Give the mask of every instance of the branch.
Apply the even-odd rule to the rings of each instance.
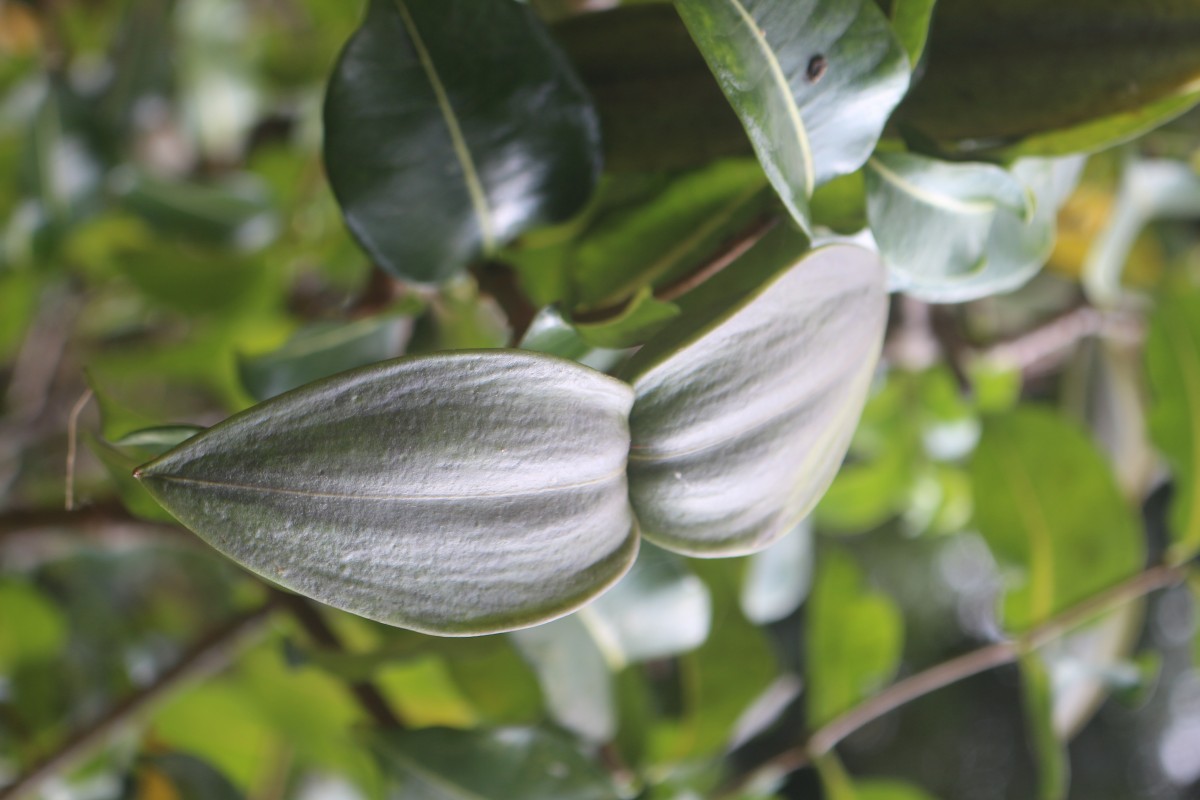
[[[0,790],[0,800],[15,800],[33,795],[47,778],[72,771],[99,749],[118,731],[138,716],[151,708],[185,682],[214,673],[227,665],[262,629],[279,603],[273,598],[254,610],[240,615],[196,642],[174,666],[164,672],[150,685],[121,701],[95,722],[71,735],[53,752],[34,765],[12,783]]]
[[[988,670],[1017,661],[1020,657],[1041,647],[1095,618],[1158,590],[1179,584],[1188,577],[1185,567],[1155,566],[1083,601],[1011,640],[987,645],[931,667],[898,682],[827,723],[812,734],[807,742],[787,749],[768,759],[730,784],[718,797],[733,798],[742,790],[768,777],[780,777],[798,769],[828,753],[840,742],[867,724],[916,699]]]
[[[304,597],[276,589],[272,589],[274,598],[291,613],[297,621],[317,644],[327,649],[340,652],[345,650],[341,641],[334,630],[327,623],[317,608]],[[350,684],[351,691],[362,708],[377,724],[384,728],[396,729],[404,727],[403,723],[394,711],[380,690],[373,684],[367,681],[357,681]]]

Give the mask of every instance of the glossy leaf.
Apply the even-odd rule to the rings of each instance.
[[[412,330],[412,320],[406,317],[387,316],[360,320],[346,324],[318,323],[301,330],[279,349],[263,355],[239,357],[238,369],[242,382],[252,397],[262,401],[302,385],[346,370],[397,357],[402,354]]]
[[[1200,23],[1200,5],[1194,2],[1147,3],[1136,0],[1064,0],[1049,5],[1038,0],[939,0],[933,16],[925,73],[907,97],[898,117],[934,139],[952,142],[967,140],[971,145],[1010,144],[1024,137],[1075,128],[1089,122],[1131,112],[1169,98],[1195,93],[1200,74],[1200,54],[1194,46],[1196,25]],[[1100,149],[1130,135],[1129,130],[1097,128],[1091,141],[1075,141],[1076,151]]]
[[[594,347],[584,340],[578,329],[567,320],[557,308],[550,306],[540,310],[531,323],[519,345],[522,349],[549,354],[576,361],[599,371],[607,371],[624,358],[624,351]]]
[[[770,181],[801,228],[809,229],[809,200],[815,187],[831,178],[857,170],[870,155],[890,113],[908,88],[908,62],[884,15],[871,0],[678,0],[676,7],[745,128]]]
[[[753,554],[747,560],[746,571],[740,597],[742,612],[752,622],[761,625],[782,620],[797,609],[807,596],[812,583],[813,535],[811,522],[804,520],[794,530],[766,549]]]
[[[428,632],[459,635],[518,628],[563,615],[601,592],[624,573],[637,551],[637,533],[626,495],[627,414],[631,401],[629,387],[574,363],[521,351],[480,351],[399,360],[353,371],[295,390],[229,419],[139,469],[139,478],[164,506],[216,548],[248,568],[311,597],[376,620]]]
[[[509,800],[617,800],[618,795],[606,774],[596,765],[586,760],[566,741],[549,733],[534,729],[511,728],[492,731],[466,731],[432,728],[418,731],[398,731],[375,735],[372,743],[393,783],[389,797],[399,800]]]
[[[1150,413],[1149,429],[1154,442],[1167,458],[1173,471],[1175,488],[1170,519],[1170,529],[1174,546],[1169,557],[1179,564],[1200,553],[1200,293],[1194,292],[1165,299],[1153,315],[1146,350],[1146,365],[1154,400]]]
[[[599,169],[598,118],[580,82],[531,9],[511,0],[372,0],[362,27],[349,42],[330,81],[325,108],[325,160],[330,181],[351,230],[374,260],[399,278],[426,283],[444,281],[481,253],[489,253],[532,225],[566,219],[587,201]]]
[[[872,158],[867,169],[868,215],[874,236],[891,271],[893,287],[931,302],[961,302],[1015,289],[1029,280],[1043,265],[1053,249],[1057,210],[1075,184],[1082,161],[1025,159],[1014,164],[1009,172],[984,164],[956,164],[904,153],[881,153]]]
[[[827,550],[819,555],[816,579],[808,606],[807,658],[807,717],[810,728],[822,725],[852,707],[889,680],[899,665],[904,637],[904,623],[899,610],[890,598],[865,586],[865,578],[851,556],[835,550]]]
[[[592,347],[604,349],[623,349],[642,345],[679,314],[679,309],[675,304],[656,299],[649,287],[645,287],[630,299],[625,308],[615,317],[598,322],[577,322],[575,326],[581,338]]]
[[[1020,571],[1004,598],[1004,623],[1009,629],[1023,630],[1136,572],[1143,565],[1144,547],[1137,519],[1122,496],[1104,456],[1084,433],[1049,410],[1023,407],[1009,414],[988,418],[970,466],[975,502],[975,522],[998,560]]]
[[[864,402],[881,344],[886,308],[882,266],[871,252],[845,244],[825,247],[796,260],[797,236],[781,229],[762,241],[741,260],[692,295],[681,316],[638,353],[627,368],[637,394],[631,418],[632,444],[629,466],[631,498],[645,536],[658,545],[689,555],[740,555],[762,549],[794,528],[822,495],[840,465]]]

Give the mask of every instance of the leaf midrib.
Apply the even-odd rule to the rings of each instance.
[[[520,491],[482,492],[447,495],[381,495],[335,492],[312,491],[301,489],[265,486],[174,475],[145,473],[137,477],[166,482],[233,490],[321,499],[391,502],[453,501],[533,496],[560,492],[606,484],[624,475],[626,469],[623,464],[621,468],[601,477],[583,481]]]
[[[994,212],[998,206],[995,202],[962,200],[948,195],[938,194],[932,191],[919,187],[884,165],[877,157],[871,157],[868,161],[869,166],[874,170],[886,181],[901,191],[928,205],[958,214],[982,214]]]
[[[485,191],[469,147],[438,71],[406,4],[406,0],[392,0],[411,38],[417,57],[428,79],[449,132],[456,157],[462,167],[463,177],[479,227],[482,249],[486,254],[496,249],[496,239],[490,210]]]

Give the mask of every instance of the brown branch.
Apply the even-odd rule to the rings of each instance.
[[[56,750],[44,758],[6,787],[0,789],[0,800],[15,800],[33,795],[49,777],[72,771],[104,745],[115,733],[168,696],[183,683],[214,673],[227,665],[250,642],[256,638],[278,605],[273,598],[256,609],[238,616],[196,642],[175,665],[164,672],[151,684],[118,703],[99,719],[69,736]]]
[[[1053,372],[1081,341],[1089,337],[1098,336],[1125,342],[1138,342],[1144,337],[1144,322],[1137,316],[1128,312],[1104,311],[1088,306],[1082,306],[1070,310],[1028,332],[1009,340],[975,352],[973,358],[1013,365],[1029,378]]]
[[[326,649],[341,652],[345,649],[340,639],[315,606],[304,597],[273,588],[273,595],[293,616],[315,643]],[[404,724],[382,693],[375,685],[367,681],[350,682],[350,689],[361,707],[375,723],[385,728],[403,728]]]
[[[769,216],[755,221],[714,256],[697,269],[674,282],[662,287],[654,293],[658,300],[671,301],[694,289],[723,270],[748,251],[779,223],[778,216]]]
[[[1160,565],[1152,568],[1083,601],[1012,640],[987,645],[931,667],[894,684],[827,723],[814,732],[805,743],[791,747],[771,757],[731,783],[718,797],[734,798],[742,790],[765,778],[786,775],[827,754],[840,742],[869,723],[914,700],[988,670],[1011,663],[1097,617],[1158,590],[1177,585],[1187,578],[1185,567]]]

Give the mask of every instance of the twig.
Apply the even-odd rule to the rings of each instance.
[[[1015,338],[975,352],[973,358],[1010,365],[1021,370],[1027,378],[1051,373],[1080,341],[1093,336],[1102,336],[1120,341],[1137,342],[1144,336],[1144,325],[1140,318],[1127,312],[1102,311],[1089,306],[1082,306],[1066,312],[1038,327]]]
[[[733,798],[742,790],[769,776],[785,775],[830,752],[837,744],[867,724],[916,699],[988,670],[1014,662],[1022,656],[1051,642],[1088,621],[1151,593],[1180,583],[1186,579],[1188,572],[1182,567],[1160,565],[1146,570],[1129,579],[1083,601],[1012,640],[987,645],[926,669],[892,685],[827,723],[812,734],[805,743],[791,747],[771,757],[730,784],[718,797]]]
[[[278,600],[292,615],[318,645],[336,651],[343,651],[344,647],[336,633],[328,624],[317,609],[304,597],[279,590],[274,588],[273,593]],[[357,681],[350,684],[350,688],[356,699],[365,712],[379,725],[385,728],[403,728],[403,724],[382,693],[375,685],[367,681]]]
[[[757,220],[730,243],[699,268],[655,292],[656,299],[665,301],[671,301],[694,289],[726,268],[749,250],[780,222],[776,215]]]
[[[227,665],[263,628],[277,606],[277,601],[273,598],[256,609],[235,618],[195,643],[174,666],[164,672],[150,685],[121,701],[95,722],[71,735],[52,753],[37,763],[13,782],[0,790],[0,800],[14,800],[32,795],[50,777],[72,771],[108,741],[116,732],[169,695],[184,682],[213,673]]]
[[[67,436],[67,449],[65,471],[65,510],[70,511],[75,509],[74,486],[78,439],[78,419],[84,409],[93,396],[92,388],[87,388],[81,395],[72,408],[68,417]]]

